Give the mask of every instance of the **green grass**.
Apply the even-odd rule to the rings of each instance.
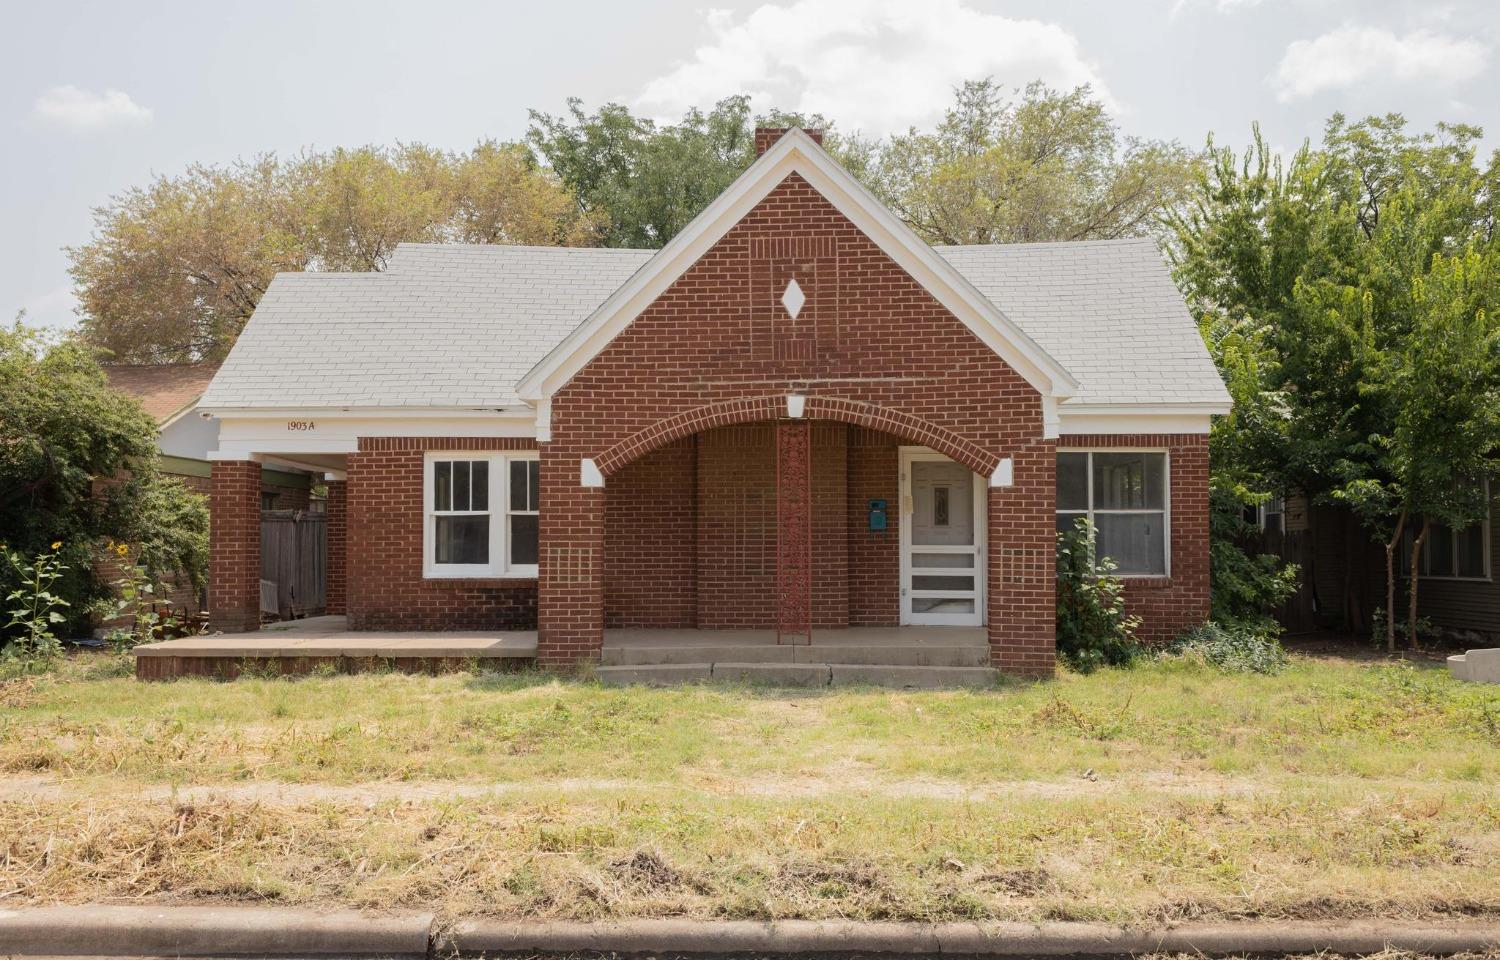
[[[1296,657],[1280,676],[1227,675],[1181,660],[982,692],[784,691],[714,687],[621,690],[540,675],[354,676],[138,683],[105,658],[75,659],[54,675],[0,682],[0,838],[0,902],[226,898],[366,906],[413,905],[524,916],[615,916],[1154,919],[1204,917],[1500,914],[1500,692],[1409,666]]]

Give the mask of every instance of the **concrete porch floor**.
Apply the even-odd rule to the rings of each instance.
[[[473,631],[433,632],[349,630],[345,616],[323,616],[267,625],[255,632],[240,634],[216,634],[181,638],[138,646],[133,650],[136,657],[236,658],[332,657],[481,659],[486,658],[535,658],[537,641],[537,631]]]
[[[907,646],[988,648],[988,635],[985,627],[919,626],[898,627],[855,627],[814,630],[810,644],[783,644],[779,646],[824,647],[852,646],[863,647],[903,647]],[[634,647],[778,647],[775,630],[753,629],[720,629],[668,628],[664,629],[609,629],[604,631],[604,649]]]

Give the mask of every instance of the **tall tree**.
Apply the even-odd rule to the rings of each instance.
[[[1474,128],[1439,126],[1435,133],[1412,134],[1398,115],[1351,122],[1335,114],[1318,149],[1306,146],[1283,165],[1259,140],[1242,159],[1229,150],[1214,150],[1189,204],[1173,220],[1173,252],[1179,283],[1203,324],[1211,351],[1234,388],[1238,407],[1227,425],[1234,432],[1213,448],[1215,479],[1235,477],[1262,493],[1304,492],[1315,502],[1349,505],[1393,558],[1406,509],[1428,511],[1404,480],[1397,424],[1435,398],[1418,399],[1420,391],[1399,372],[1437,350],[1436,331],[1451,327],[1457,284],[1424,287],[1430,269],[1493,235],[1496,168],[1481,169],[1474,161]],[[1249,374],[1241,361],[1246,345],[1255,353]],[[1394,630],[1394,599],[1388,595],[1388,629]],[[1358,610],[1346,609],[1347,623],[1358,626]],[[1452,461],[1457,444],[1440,455]]]
[[[1193,156],[1175,143],[1121,137],[1105,108],[1086,85],[1064,93],[1033,82],[1011,100],[993,79],[967,82],[956,90],[955,102],[933,132],[908,131],[882,146],[870,177],[879,195],[929,242],[949,244],[1104,239],[1147,234],[1155,228],[1161,215],[1187,193],[1193,174]]]
[[[268,156],[223,167],[196,165],[177,177],[160,177],[145,188],[132,188],[95,211],[95,233],[88,243],[69,250],[86,338],[122,361],[167,362],[218,358],[226,354],[276,272],[311,269],[364,271],[383,269],[397,244],[406,240],[588,245],[597,241],[604,224],[599,214],[580,211],[575,199],[524,145],[485,141],[466,153],[449,153],[418,145],[311,153],[284,161]]]

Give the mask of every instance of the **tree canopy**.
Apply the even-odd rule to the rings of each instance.
[[[398,243],[405,241],[585,245],[597,242],[604,221],[580,209],[574,198],[524,145],[484,142],[465,153],[449,153],[418,145],[308,153],[286,161],[268,156],[223,167],[196,165],[179,175],[126,191],[95,211],[95,233],[85,245],[68,250],[86,338],[124,362],[177,362],[224,357],[276,272],[308,270],[366,271],[383,269]]]
[[[1461,527],[1482,517],[1484,504],[1471,488],[1494,469],[1500,436],[1492,423],[1500,386],[1491,327],[1498,165],[1476,163],[1477,128],[1441,125],[1431,133],[1412,133],[1398,114],[1351,122],[1335,114],[1319,146],[1306,145],[1290,159],[1276,158],[1258,136],[1248,153],[1214,148],[1189,203],[1172,219],[1176,274],[1236,401],[1235,411],[1215,426],[1212,449],[1216,484],[1260,495],[1301,491],[1318,503],[1345,504],[1387,548],[1387,630],[1394,630],[1395,551],[1405,523],[1435,520]],[[1415,624],[1415,580],[1409,614]]]

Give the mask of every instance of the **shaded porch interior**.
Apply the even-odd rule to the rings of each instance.
[[[707,429],[652,451],[610,475],[605,487],[603,620],[605,648],[656,643],[700,643],[706,632],[745,647],[776,642],[782,586],[777,565],[785,561],[785,518],[777,515],[783,477],[778,475],[777,421]],[[901,524],[903,510],[902,449],[911,445],[893,434],[834,421],[810,422],[810,569],[811,643],[875,646],[925,641],[949,628],[965,643],[985,643],[983,596],[983,501],[971,499],[975,474],[951,460],[929,465],[952,474],[952,499],[943,499],[944,521],[967,529],[965,547],[934,547],[959,551],[942,556],[915,554],[903,565]],[[965,566],[965,570],[912,569],[925,567]],[[953,596],[927,596],[950,588]]]

